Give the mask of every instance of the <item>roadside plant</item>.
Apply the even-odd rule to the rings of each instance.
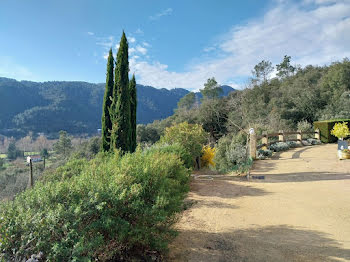
[[[190,124],[186,122],[181,123],[173,125],[173,126],[166,128],[163,136],[160,141],[164,143],[172,144],[177,143],[182,145],[191,155],[194,159],[201,156],[202,150],[203,145],[206,143],[208,135],[204,130],[202,126],[198,124]]]
[[[273,151],[268,149],[264,150],[265,149],[260,149],[258,150],[257,151],[257,158],[260,159],[264,159],[272,156],[273,152]]]
[[[218,142],[216,146],[216,152],[215,156],[214,161],[216,165],[215,168],[220,172],[228,172],[238,170],[240,166],[245,165],[248,161],[246,153],[246,147],[240,143],[238,143],[234,140],[226,136],[221,138]]]
[[[291,148],[295,148],[299,146],[297,142],[293,141],[288,141],[286,142],[290,149]]]
[[[336,123],[331,131],[331,134],[339,139],[343,139],[350,135],[350,131],[347,125],[347,122],[342,122],[344,123]]]
[[[209,165],[215,167],[215,164],[214,159],[216,150],[215,147],[211,147],[208,145],[207,145],[203,147],[202,151],[203,153],[201,157],[201,165],[204,167],[208,167]]]
[[[287,150],[291,147],[285,142],[276,142],[278,143],[271,144],[269,147],[269,149],[275,152],[278,152]]]

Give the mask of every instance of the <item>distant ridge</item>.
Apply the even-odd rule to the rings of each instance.
[[[56,135],[59,130],[65,130],[69,133],[74,134],[94,134],[101,125],[102,102],[104,93],[105,84],[96,84],[84,82],[72,81],[58,81],[42,82],[20,81],[8,78],[0,77],[0,135],[20,137],[24,135],[30,131]],[[149,86],[137,85],[138,99],[137,117],[137,122],[145,124],[152,122],[157,119],[163,119],[173,114],[173,111],[177,106],[178,101],[190,91],[180,88],[168,90],[164,88],[159,89]],[[235,90],[231,87],[227,86],[222,86],[224,91],[223,96]],[[195,95],[201,97],[200,92]]]

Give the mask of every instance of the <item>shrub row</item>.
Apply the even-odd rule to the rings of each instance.
[[[37,183],[34,188],[18,195],[14,201],[5,203],[0,206],[0,261],[21,261],[41,252],[45,260],[52,261],[106,261],[110,260],[121,261],[129,261],[137,257],[144,259],[151,252],[160,252],[166,250],[168,243],[174,235],[172,226],[176,219],[176,213],[181,210],[184,197],[189,188],[188,184],[190,175],[177,153],[178,148],[173,150],[164,148],[145,151],[139,151],[121,157],[117,154],[99,154],[94,160],[72,160],[42,181]]]

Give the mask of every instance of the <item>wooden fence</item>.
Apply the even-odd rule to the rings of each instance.
[[[282,130],[276,133],[272,133],[268,134],[267,132],[263,133],[263,135],[257,137],[253,129],[250,129],[250,147],[249,145],[250,156],[252,159],[256,159],[256,151],[261,148],[266,150],[268,146],[274,143],[278,142],[295,141],[300,144],[302,144],[303,136],[313,134],[315,139],[320,140],[320,130],[318,129],[314,130],[316,131],[305,132],[299,131],[301,130],[295,131],[290,131],[286,132]],[[292,135],[296,135],[295,139],[293,139],[287,138]],[[272,140],[274,141],[268,141],[272,138],[276,138]],[[276,139],[278,136],[278,140]],[[261,141],[261,143],[257,142]]]

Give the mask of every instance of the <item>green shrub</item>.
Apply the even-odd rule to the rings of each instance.
[[[317,145],[322,144],[321,141],[313,138],[309,138],[308,140],[307,138],[307,142],[311,144],[312,145]]]
[[[287,150],[291,147],[287,144],[289,143],[283,142],[279,142],[272,144],[269,146],[269,150],[271,150],[275,152],[278,152]]]
[[[293,141],[288,141],[286,142],[289,148],[295,148],[299,147],[299,144],[297,142]]]
[[[338,140],[335,136],[331,135],[331,131],[336,123],[347,122],[348,122],[348,126],[350,129],[350,119],[337,119],[333,120],[329,120],[321,121],[314,122],[314,128],[317,129],[317,127],[320,131],[321,141],[324,143],[332,143],[337,141]]]
[[[201,154],[203,145],[206,143],[208,135],[204,130],[201,125],[197,124],[189,124],[186,122],[174,125],[165,129],[164,136],[161,137],[161,142],[171,144],[176,143],[180,144],[190,153],[193,158],[199,157]]]
[[[312,124],[310,123],[306,120],[301,120],[303,121],[299,121],[297,124],[297,129],[303,132],[308,132],[313,130],[312,128]]]
[[[159,142],[146,149],[146,151],[152,152],[157,151],[167,153],[172,153],[178,155],[183,162],[186,167],[188,168],[192,168],[193,166],[193,159],[191,155],[181,144],[177,143],[172,144],[170,145],[166,143],[163,143]]]
[[[37,254],[42,250],[44,259],[48,261],[131,261],[136,257],[144,259],[148,251],[164,251],[174,235],[172,228],[177,212],[181,210],[183,200],[188,189],[189,173],[178,156],[172,153],[165,153],[157,150],[146,152],[138,151],[133,154],[127,154],[123,157],[113,154],[101,154],[87,164],[78,160],[70,162],[58,172],[57,178],[49,181],[37,183],[32,190],[28,190],[21,194],[12,202],[5,203],[0,206],[0,261],[26,260],[32,254]]]
[[[265,149],[260,149],[258,150],[257,151],[257,158],[260,159],[264,159],[268,157],[271,157],[273,153],[274,152],[268,149],[264,150]]]
[[[242,144],[237,142],[229,137],[225,136],[220,139],[217,144],[216,148],[216,152],[215,156],[214,161],[216,165],[216,169],[221,172],[227,172],[231,171],[236,170],[241,166],[246,164],[247,162],[246,148]]]
[[[55,170],[47,172],[43,177],[42,176],[43,181],[47,182],[52,181],[50,182],[56,181],[60,181],[65,180],[72,177],[72,176],[76,176],[80,175],[83,170],[85,169],[89,162],[85,159],[70,159],[66,164],[60,167],[59,167]]]

